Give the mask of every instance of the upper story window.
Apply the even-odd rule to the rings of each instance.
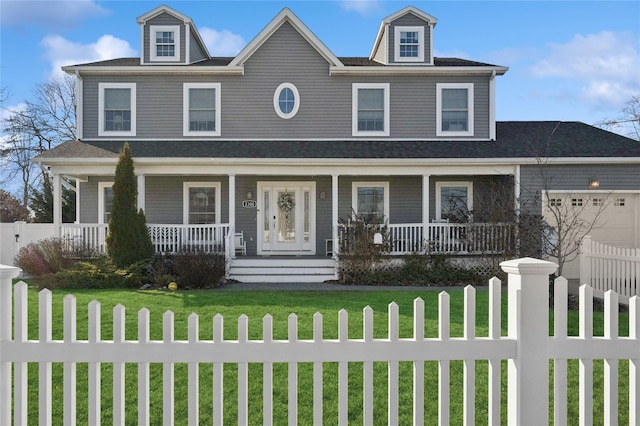
[[[284,119],[289,119],[293,117],[297,114],[300,104],[299,94],[297,89],[292,83],[282,83],[277,88],[274,94],[273,102],[275,111],[278,116]]]
[[[395,41],[394,52],[395,52],[394,57],[395,62],[424,62],[424,52],[425,48],[424,43],[424,27],[412,27],[396,26],[394,32]]]
[[[153,61],[180,61],[180,26],[150,26],[150,39],[151,43],[150,52],[150,59]]]
[[[474,127],[474,113],[473,109],[474,91],[473,83],[442,83],[437,85],[437,108],[436,115],[438,136],[472,136]]]
[[[352,132],[353,136],[389,136],[389,114],[390,104],[389,95],[390,87],[389,83],[354,83],[352,87]]]
[[[361,216],[368,216],[370,220],[379,223],[383,223],[389,216],[389,182],[353,182],[352,187],[352,208],[356,215]]]
[[[136,132],[136,83],[99,83],[99,95],[98,104],[99,110],[98,123],[99,127],[98,132],[99,136],[135,136]]]
[[[221,132],[220,128],[221,110],[220,106],[221,100],[221,83],[184,83],[183,88],[183,108],[184,136],[219,136]]]

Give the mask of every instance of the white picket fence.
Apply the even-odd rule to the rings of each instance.
[[[604,292],[612,290],[625,297],[640,295],[640,248],[622,248],[606,245],[592,240],[590,236],[586,236],[581,243],[580,262],[580,282],[588,284],[597,291]]]
[[[76,363],[88,363],[88,424],[99,424],[101,417],[101,362],[113,365],[113,424],[125,424],[125,363],[138,364],[137,422],[142,425],[150,424],[150,393],[163,392],[163,424],[199,424],[199,368],[206,363],[213,366],[213,424],[223,424],[224,385],[221,379],[224,364],[237,364],[237,410],[237,424],[248,424],[249,400],[263,397],[263,424],[272,424],[274,411],[274,363],[288,363],[287,403],[289,424],[298,423],[298,363],[313,363],[313,418],[304,421],[318,425],[323,423],[323,363],[338,363],[338,414],[335,424],[348,424],[349,362],[363,363],[362,408],[364,425],[373,425],[374,362],[386,362],[388,366],[388,424],[398,424],[399,410],[412,410],[413,424],[420,425],[431,419],[425,418],[424,401],[431,389],[424,389],[424,361],[438,361],[438,424],[447,425],[450,419],[450,361],[463,360],[463,415],[465,424],[475,424],[476,360],[488,360],[487,422],[492,425],[501,424],[501,360],[507,360],[507,423],[515,425],[547,425],[551,418],[556,425],[567,424],[567,360],[578,359],[580,371],[580,424],[593,424],[593,359],[604,359],[604,419],[606,424],[618,424],[618,360],[629,360],[629,425],[639,425],[640,371],[640,298],[632,297],[629,307],[629,337],[618,336],[618,295],[612,292],[606,292],[604,337],[593,336],[593,290],[586,285],[580,288],[580,331],[578,336],[567,336],[567,279],[555,279],[554,335],[549,337],[548,276],[557,269],[552,262],[526,258],[501,263],[503,270],[508,273],[508,331],[506,337],[501,334],[501,282],[495,278],[489,281],[489,329],[487,337],[476,337],[476,289],[468,286],[464,292],[464,332],[462,337],[451,337],[449,295],[443,291],[439,296],[439,324],[437,337],[425,337],[425,307],[421,298],[414,301],[413,336],[400,336],[398,306],[393,302],[388,309],[388,334],[386,338],[374,338],[373,309],[364,308],[362,339],[348,337],[348,313],[340,310],[337,339],[326,339],[323,335],[323,317],[317,313],[313,320],[313,339],[299,340],[296,315],[289,316],[287,340],[274,340],[272,316],[263,317],[263,338],[251,341],[248,337],[248,317],[239,317],[237,341],[223,338],[223,317],[214,316],[212,340],[199,340],[199,316],[191,315],[188,320],[188,340],[181,341],[174,339],[174,313],[166,312],[163,317],[163,340],[150,340],[149,310],[138,311],[138,340],[125,340],[125,308],[119,304],[113,310],[113,340],[101,340],[101,315],[99,302],[89,303],[88,340],[76,339],[76,299],[70,295],[64,299],[63,340],[52,340],[52,293],[44,289],[39,295],[39,339],[29,340],[27,331],[27,285],[21,282],[12,287],[11,280],[20,271],[13,267],[0,266],[0,424],[52,424],[52,363],[64,363],[63,386],[64,424],[76,424]],[[188,363],[188,413],[175,413],[175,363]],[[38,420],[27,418],[27,363],[38,363]],[[413,404],[410,409],[399,401],[399,363],[403,361],[413,362]],[[263,364],[263,395],[250,395],[248,388],[248,363]],[[162,363],[162,389],[149,389],[149,363]],[[554,410],[549,407],[549,359],[554,361],[552,386]]]

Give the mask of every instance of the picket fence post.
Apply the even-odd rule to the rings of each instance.
[[[0,342],[8,341],[12,340],[12,305],[13,301],[12,292],[12,279],[18,276],[22,272],[20,268],[4,265],[0,265]],[[0,424],[5,425],[11,424],[11,412],[12,390],[11,379],[12,363],[3,361],[0,356]]]
[[[557,264],[551,262],[530,258],[523,258],[503,262],[499,265],[508,275],[508,337],[517,341],[516,358],[508,360],[508,424],[520,425],[525,424],[548,425],[548,366],[549,320],[548,316],[549,284],[549,275],[557,271]]]

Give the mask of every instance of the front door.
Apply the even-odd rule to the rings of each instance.
[[[311,182],[258,182],[259,200],[258,208],[260,212],[258,216],[258,234],[261,239],[259,246],[259,253],[272,254],[315,254],[315,223],[314,206],[315,184]]]

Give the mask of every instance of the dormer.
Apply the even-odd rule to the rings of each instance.
[[[433,54],[433,30],[437,22],[436,18],[412,6],[407,7],[383,19],[371,53],[370,59],[386,65],[433,65],[434,61]]]
[[[209,53],[191,18],[163,5],[137,18],[137,21],[141,28],[141,65],[187,65],[210,58]]]

